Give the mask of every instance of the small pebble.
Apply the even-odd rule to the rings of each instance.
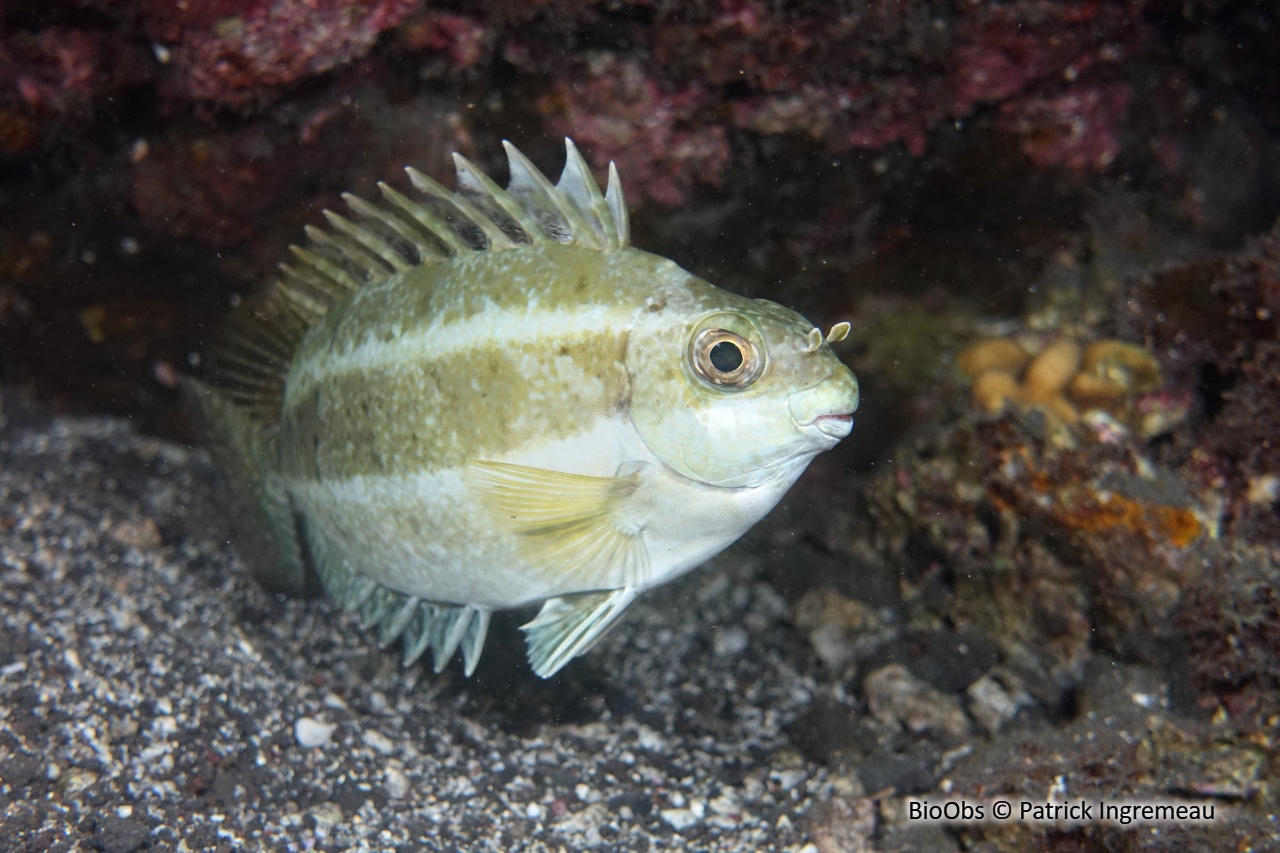
[[[295,736],[299,745],[308,748],[320,747],[328,743],[337,727],[336,725],[325,723],[309,717],[302,717],[295,723]]]
[[[855,660],[857,650],[849,635],[840,625],[833,623],[826,623],[817,628],[808,635],[810,643],[819,659],[832,670],[839,670]]]
[[[717,656],[735,656],[740,654],[748,648],[750,641],[750,636],[746,629],[740,626],[731,626],[716,630],[714,637],[714,651]]]
[[[308,810],[307,815],[314,822],[317,835],[324,838],[337,826],[343,823],[345,817],[342,808],[333,802],[323,802],[313,806]]]
[[[771,774],[771,778],[777,782],[781,790],[788,791],[805,781],[809,778],[809,771],[802,767],[800,768],[784,769],[776,770]]]
[[[1007,685],[999,678],[989,672],[970,685],[966,691],[969,701],[970,713],[988,732],[993,734],[998,731],[1009,721],[1013,719],[1021,708],[1032,704],[1033,700],[1022,688],[1020,683],[1013,681]]]
[[[689,828],[698,822],[698,816],[690,809],[664,809],[659,812],[661,819],[678,831],[682,831]]]
[[[151,725],[152,736],[157,739],[166,739],[178,731],[177,719],[171,715],[164,715],[154,718]]]
[[[409,783],[408,779],[402,771],[395,767],[388,767],[384,772],[384,783],[388,796],[392,799],[402,799],[407,795],[409,788]]]
[[[389,755],[395,750],[395,744],[390,738],[375,730],[367,730],[362,733],[362,740],[368,746],[383,755]]]
[[[943,693],[913,675],[902,664],[890,664],[870,673],[864,681],[863,689],[868,708],[874,717],[884,722],[900,725],[907,731],[917,734],[934,732],[955,738],[962,737],[968,733],[969,723],[956,695]]]

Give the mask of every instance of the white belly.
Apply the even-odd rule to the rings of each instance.
[[[605,568],[588,576],[532,565],[522,557],[522,543],[470,492],[460,469],[291,483],[289,488],[299,508],[357,572],[394,590],[431,601],[503,610],[571,593],[631,586],[641,589],[657,585],[691,570],[732,543],[768,512],[808,464],[808,458],[791,463],[766,485],[749,488],[719,488],[692,481],[675,473],[656,459],[624,416],[598,420],[590,429],[561,440],[532,446],[492,461],[600,478],[638,475],[642,483],[626,507],[627,523],[644,547],[644,576],[629,577],[619,568]]]

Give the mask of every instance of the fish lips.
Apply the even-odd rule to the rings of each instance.
[[[825,449],[833,446],[850,434],[853,426],[853,420],[852,413],[830,413],[819,415],[806,421],[801,421],[793,417],[792,422],[801,433],[811,438]]]
[[[838,440],[842,439],[850,434],[853,426],[852,412],[843,414],[834,414],[820,415],[811,424],[824,434]]]
[[[858,404],[858,393],[856,381],[846,367],[842,372],[846,375],[836,375],[823,382],[809,388],[792,393],[788,398],[788,408],[793,425],[803,434],[813,437],[820,443],[830,447],[850,434],[853,426],[853,414]]]

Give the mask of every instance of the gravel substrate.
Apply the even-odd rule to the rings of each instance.
[[[1093,655],[1071,709],[1051,708],[1028,693],[988,639],[920,616],[913,628],[891,595],[897,566],[860,566],[804,543],[803,519],[835,518],[846,504],[814,470],[757,535],[756,552],[738,547],[696,573],[644,596],[598,647],[547,682],[530,673],[517,627],[529,613],[498,617],[478,671],[466,680],[457,661],[439,677],[422,665],[402,669],[398,650],[381,651],[353,617],[325,601],[273,598],[252,582],[230,543],[213,470],[204,453],[143,436],[120,420],[48,418],[9,400],[0,436],[0,851],[578,851],[776,851],[830,853],[1048,850],[1177,851],[1189,849],[1280,850],[1272,739],[1196,713],[1162,672]],[[1219,807],[1213,823],[1130,826],[1020,822],[947,826],[910,820],[904,795],[950,797],[1196,799]],[[832,580],[860,584],[875,607],[833,593]]]
[[[260,591],[234,554],[214,494],[215,475],[203,453],[137,435],[125,422],[103,419],[49,421],[13,412],[0,451],[0,850],[21,850],[513,850],[806,849],[809,812],[837,795],[857,795],[857,783],[831,773],[790,749],[782,730],[810,701],[816,685],[795,666],[810,657],[782,620],[786,604],[742,556],[730,557],[643,598],[596,650],[547,683],[527,671],[515,615],[497,624],[476,677],[466,681],[455,666],[439,677],[423,666],[401,668],[398,653],[380,651],[352,617],[323,600],[285,600]]]

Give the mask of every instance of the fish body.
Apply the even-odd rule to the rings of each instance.
[[[402,639],[407,662],[430,650],[439,670],[460,647],[469,674],[478,658],[491,611],[545,602],[526,630],[532,667],[545,678],[592,645],[640,592],[687,572],[732,543],[771,509],[814,457],[847,435],[858,397],[856,380],[810,323],[788,308],[722,291],[663,258],[632,248],[616,170],[603,196],[570,142],[565,175],[554,187],[510,145],[511,185],[502,191],[461,157],[454,194],[411,171],[423,202],[384,188],[385,208],[350,199],[360,224],[330,214],[331,232],[311,231],[313,248],[295,250],[298,261],[227,349],[222,384],[191,386],[223,446],[224,466],[245,495],[247,540],[258,545],[258,572],[278,584],[299,587],[313,567],[324,590],[380,627],[384,644]]]

